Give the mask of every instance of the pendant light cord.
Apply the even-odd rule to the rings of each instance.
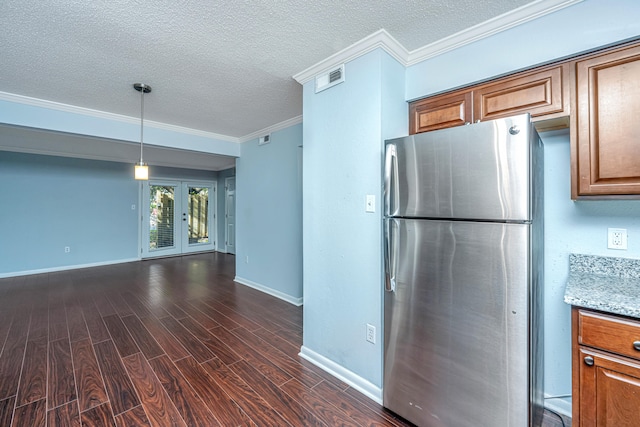
[[[143,143],[144,115],[144,99],[145,85],[142,85],[142,87],[140,91],[141,93],[141,116],[140,137],[140,163],[142,166],[143,162]]]

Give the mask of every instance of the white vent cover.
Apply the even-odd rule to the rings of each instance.
[[[259,143],[257,144],[261,145],[268,144],[270,141],[270,134],[268,134],[259,138]]]
[[[345,81],[344,63],[340,66],[320,75],[316,76],[315,81],[315,93],[319,92],[334,86]]]

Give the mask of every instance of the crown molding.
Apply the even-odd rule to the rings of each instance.
[[[376,49],[381,48],[387,52],[399,62],[404,64],[407,60],[409,53],[405,47],[403,46],[385,30],[381,29],[318,63],[293,76],[293,78],[301,84],[304,84],[312,79],[317,75],[327,71],[337,65],[348,62]]]
[[[70,113],[125,123],[132,124],[139,124],[141,119],[128,116],[112,113],[46,100],[29,97],[0,91],[0,101],[5,101]],[[236,143],[240,143],[240,138],[174,125],[153,121],[145,120],[145,127],[149,127],[174,132],[190,135]]]
[[[262,136],[293,126],[297,124],[302,123],[302,115],[300,115],[281,122],[252,133],[239,138],[239,142],[242,143],[247,142],[253,139],[256,139]]]
[[[381,48],[392,56],[401,64],[406,67],[474,42],[578,3],[585,0],[538,0],[503,14],[425,46],[409,52],[404,46],[389,34],[386,30],[382,29],[353,44],[337,53],[293,76],[293,78],[301,84],[305,84],[316,76],[333,68],[368,53],[377,48]]]
[[[520,7],[464,30],[412,51],[409,54],[405,66],[410,66],[425,60],[488,37],[567,7],[585,1],[583,0],[539,0]]]

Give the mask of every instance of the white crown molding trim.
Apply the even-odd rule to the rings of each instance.
[[[517,26],[575,4],[585,0],[538,0],[493,18],[430,44],[412,51],[409,54],[405,66],[409,66],[482,39]]]
[[[27,275],[39,274],[62,271],[80,269],[94,267],[103,266],[126,263],[140,261],[140,258],[128,258],[130,259],[125,259],[102,262],[91,263],[56,267],[42,269],[32,270],[28,270],[16,272],[4,273],[0,273],[0,278],[5,278],[22,276]]]
[[[382,29],[353,44],[339,52],[293,76],[300,84],[304,84],[316,76],[338,65],[352,60],[377,48],[382,48],[401,64],[406,67],[498,33],[578,3],[585,0],[539,0],[513,10],[457,33],[415,50],[409,51],[386,31]]]
[[[128,116],[112,113],[51,101],[24,96],[0,91],[0,101],[5,101],[70,113],[83,115],[91,117],[115,121],[132,124],[139,124],[141,119]],[[239,138],[190,128],[153,121],[145,120],[145,126],[163,130],[212,139],[237,143],[241,142]]]
[[[303,85],[319,74],[327,71],[331,68],[337,65],[348,62],[378,48],[382,48],[402,64],[406,63],[409,53],[402,45],[385,30],[381,29],[318,63],[293,76],[294,79]]]
[[[365,379],[331,360],[315,352],[307,347],[302,346],[299,356],[310,362],[359,391],[367,397],[379,404],[382,404],[382,389]]]
[[[303,119],[302,115],[300,115],[276,124],[260,130],[249,134],[239,138],[239,142],[243,143],[280,130],[302,123]]]
[[[234,281],[240,284],[250,287],[268,294],[287,302],[297,306],[301,306],[303,301],[302,297],[298,298],[294,297],[274,289],[242,277],[236,276],[234,279]]]

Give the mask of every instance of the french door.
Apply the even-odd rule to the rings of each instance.
[[[215,222],[216,182],[192,182],[165,180],[150,180],[143,183],[142,194],[142,203],[143,209],[142,222],[141,253],[143,258],[175,255],[193,252],[215,250],[216,229]]]

